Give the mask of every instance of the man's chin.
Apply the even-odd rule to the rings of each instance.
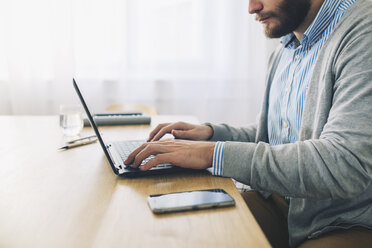
[[[266,37],[271,38],[279,38],[284,36],[290,33],[291,31],[286,30],[278,26],[275,26],[273,27],[268,24],[267,23],[264,27],[264,30]]]

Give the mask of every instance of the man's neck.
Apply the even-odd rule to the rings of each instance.
[[[299,41],[301,41],[303,35],[314,20],[320,9],[325,0],[312,0],[310,9],[305,19],[295,31],[293,31],[294,34]]]

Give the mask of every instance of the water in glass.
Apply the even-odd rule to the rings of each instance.
[[[79,135],[79,134],[83,128],[83,119],[82,114],[78,106],[61,106],[60,113],[60,126],[64,135],[69,136],[75,136]]]

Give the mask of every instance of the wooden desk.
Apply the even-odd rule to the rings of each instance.
[[[148,177],[133,179],[126,179],[118,177],[113,173],[104,156],[98,143],[60,152],[55,149],[62,144],[63,137],[59,129],[57,116],[0,116],[1,139],[0,144],[0,247],[269,247],[268,242],[234,185],[231,179],[214,177],[202,172]],[[236,199],[236,207],[178,213],[157,216],[152,213],[147,204],[147,195],[152,194],[209,188],[223,188]],[[116,133],[117,139],[145,139],[152,126],[129,126],[127,127],[104,128],[107,132]],[[153,126],[160,122],[182,120],[196,122],[194,118],[183,116],[159,116],[153,118]],[[92,129],[88,128],[83,131],[90,134]]]

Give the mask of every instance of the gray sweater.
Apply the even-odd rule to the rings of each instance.
[[[357,225],[372,228],[372,25],[372,0],[357,0],[345,13],[319,54],[308,89],[300,132],[299,141],[295,143],[273,146],[268,145],[268,132],[267,128],[269,95],[271,83],[280,57],[283,50],[281,46],[271,56],[267,81],[267,87],[258,125],[252,125],[242,128],[237,128],[226,125],[211,125],[214,130],[212,140],[226,141],[223,162],[223,176],[230,177],[247,184],[258,190],[291,197],[288,220],[288,224],[291,246],[297,246],[307,238],[315,238],[324,233],[339,228],[346,228]]]

